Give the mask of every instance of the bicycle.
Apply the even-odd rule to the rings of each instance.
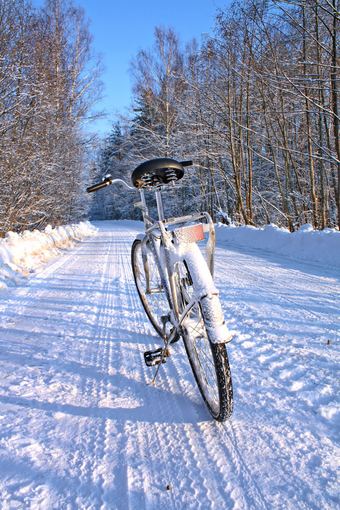
[[[205,403],[214,419],[218,421],[224,421],[231,415],[233,408],[233,395],[231,373],[225,344],[229,342],[233,335],[226,327],[218,293],[213,280],[215,240],[215,233],[213,221],[207,212],[172,218],[165,218],[161,192],[169,185],[173,185],[184,176],[184,167],[192,165],[192,161],[179,162],[170,158],[157,158],[145,162],[136,167],[131,176],[133,187],[121,179],[113,179],[110,174],[106,175],[101,182],[87,188],[87,192],[93,192],[112,184],[122,183],[129,189],[140,191],[140,200],[133,205],[141,210],[145,229],[144,233],[137,236],[132,245],[131,254],[131,262],[135,284],[144,309],[153,327],[164,342],[164,346],[144,353],[144,359],[147,366],[157,366],[153,380],[154,382],[160,367],[170,355],[170,349],[182,338],[196,382]],[[145,192],[151,190],[155,192],[158,217],[156,220],[150,217],[146,201]],[[197,243],[205,238],[208,233],[204,256]]]

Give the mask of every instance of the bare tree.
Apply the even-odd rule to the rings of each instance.
[[[91,59],[91,39],[83,11],[67,0],[48,0],[43,8],[34,10],[26,0],[3,0],[0,4],[0,149],[0,227],[2,231],[41,227],[50,222],[61,223],[74,220],[85,213],[85,203],[79,183],[86,168],[86,135],[81,129],[97,96],[99,66]]]

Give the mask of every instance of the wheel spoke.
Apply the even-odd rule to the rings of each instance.
[[[201,386],[204,388],[205,396],[211,406],[215,408],[219,406],[219,397],[217,379],[214,361],[206,329],[199,304],[197,303],[190,311],[187,318],[183,321],[186,332],[185,339],[187,347],[190,353],[194,369],[198,378],[201,382]],[[189,284],[190,279],[187,276],[187,271],[183,263],[179,271],[178,282],[180,297],[179,301],[183,309],[190,300],[193,295],[193,288]],[[185,269],[186,275],[182,275]]]
[[[139,243],[135,246],[133,268],[137,287],[146,312],[151,322],[159,334],[162,334],[163,325],[161,319],[162,316],[167,314],[169,310],[169,306],[165,291],[162,284],[157,265],[155,261],[153,253],[149,250],[147,253],[147,261],[149,272],[149,288],[151,291],[154,289],[160,289],[156,292],[147,292],[147,281],[142,253],[141,243]]]
[[[206,379],[207,384],[208,383],[207,376],[206,378],[206,373],[203,368],[202,365],[200,357],[198,356],[197,349],[194,347],[196,354],[198,363],[199,363],[203,371],[204,375]],[[215,377],[214,367],[213,363],[209,360],[209,362],[213,367],[213,371],[210,365],[207,366],[207,368],[212,376],[212,377],[214,381]],[[209,386],[211,386],[210,383]]]

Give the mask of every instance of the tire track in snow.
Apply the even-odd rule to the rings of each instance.
[[[125,438],[125,449],[121,452],[124,457],[123,465],[124,465],[123,471],[125,480],[125,505],[127,509],[139,508],[143,510],[146,506],[147,490],[144,486],[144,479],[141,473],[142,460],[139,450],[139,436],[138,425],[128,420],[122,425],[122,433]],[[116,280],[116,289],[120,300],[125,293],[126,299],[124,304],[126,308],[122,310],[122,315],[120,320],[122,331],[126,330],[128,334],[131,333],[130,322],[127,316],[129,309],[132,317],[135,316],[135,308],[131,302],[131,297],[125,286],[128,272],[125,263],[125,258],[129,256],[128,242],[125,238],[131,236],[130,231],[124,234],[120,234],[116,243],[116,255],[115,253],[117,267]],[[124,339],[120,342],[121,348],[121,362],[119,368],[120,371],[127,379],[131,377],[129,366],[126,366],[126,355],[124,345]],[[118,309],[124,308],[119,302]],[[147,471],[144,476],[147,478]]]
[[[109,276],[115,287],[115,292],[108,292],[113,297],[107,300],[103,309],[103,318],[97,332],[97,337],[99,338],[98,351],[101,353],[96,364],[101,366],[103,373],[111,373],[113,376],[115,372],[122,373],[124,376],[129,375],[129,367],[125,367],[125,349],[122,341],[118,341],[116,347],[120,352],[118,359],[120,363],[118,368],[117,363],[113,371],[112,365],[115,360],[117,361],[117,352],[112,349],[112,341],[108,337],[111,325],[108,310],[121,310],[120,300],[122,293],[120,286],[121,281],[125,282],[127,271],[124,262],[126,255],[126,244],[125,240],[127,233],[125,233],[121,240],[119,235],[117,240],[114,244],[114,251],[112,255],[114,270]],[[145,504],[142,489],[137,493],[131,484],[134,479],[141,480],[142,476],[135,476],[139,471],[138,465],[136,468],[133,458],[134,447],[132,447],[130,438],[137,434],[130,431],[132,426],[129,422],[125,425],[119,423],[115,433],[125,438],[120,448],[120,455],[125,459],[120,462],[121,467],[116,483],[119,494],[118,498],[119,504],[127,508],[144,508]],[[103,458],[104,464],[109,455],[108,449],[110,443],[110,439],[107,435],[100,441],[106,445],[104,449],[97,448],[97,458]],[[102,382],[100,393],[100,403],[105,403],[106,400],[110,401],[110,383],[106,384]],[[103,507],[112,505],[112,487],[107,490],[105,488],[105,482],[103,478]],[[129,331],[129,324],[124,315],[124,309],[120,321],[121,331]],[[107,432],[110,428],[110,421],[105,419]],[[124,406],[124,398],[120,398],[120,404]],[[115,352],[115,359],[113,359],[113,352]],[[129,404],[129,399],[126,400],[127,404]],[[115,299],[112,298],[116,295]]]
[[[93,505],[93,508],[100,508],[102,492],[100,473],[98,470],[98,456],[102,453],[100,449],[104,442],[104,437],[102,419],[95,417],[91,419],[91,409],[98,409],[98,403],[100,399],[100,377],[101,373],[100,369],[102,342],[99,334],[107,306],[110,275],[112,244],[108,244],[99,281],[99,293],[104,296],[104,302],[100,300],[96,309],[93,323],[90,332],[91,340],[88,344],[88,348],[82,353],[81,360],[81,365],[86,367],[90,371],[90,375],[85,377],[82,387],[81,393],[88,407],[88,416],[82,432],[81,456],[81,462],[79,466],[79,486],[77,489],[76,504],[81,507],[86,508],[86,505]]]
[[[145,408],[150,410],[151,423],[127,423],[131,449],[128,465],[128,482],[130,497],[130,508],[144,508],[148,509],[157,508],[171,508],[170,504],[172,497],[171,492],[165,493],[165,482],[168,478],[164,473],[161,465],[156,467],[154,462],[150,462],[150,453],[155,454],[155,448],[159,447],[158,441],[155,442],[158,426],[153,424],[152,402],[147,398],[145,402]],[[120,281],[123,287],[122,292],[126,293],[127,305],[128,310],[133,310],[128,321],[128,328],[146,334],[145,321],[139,298],[133,285],[131,285],[133,277],[128,255],[130,250],[130,243],[126,248],[126,252],[121,254],[122,279]],[[142,355],[143,351],[146,350],[146,346],[138,343],[134,345],[138,366],[134,376],[142,386],[146,386],[148,380]],[[142,490],[144,494],[144,500],[139,496]],[[153,389],[147,385],[146,391]],[[131,453],[137,454],[135,459]],[[162,479],[164,480],[162,489]]]
[[[200,416],[196,413],[198,425],[186,423],[176,427],[167,425],[167,435],[172,438],[172,457],[167,461],[171,463],[175,448],[180,450],[177,458],[171,471],[176,471],[176,462],[181,463],[182,478],[191,480],[190,488],[196,494],[195,503],[190,505],[188,499],[186,508],[221,508],[225,506],[236,509],[242,500],[241,508],[252,508],[252,504],[248,504],[249,494],[252,501],[256,503],[256,508],[263,509],[268,507],[255,481],[246,467],[245,461],[237,451],[228,433],[224,434],[225,442],[221,444],[221,434],[225,429],[225,425],[211,423],[210,419],[200,423]],[[174,385],[178,380],[178,372],[174,378],[169,375],[166,367],[162,381],[170,390],[174,390]],[[170,393],[162,407],[171,401],[171,407],[174,411],[174,415],[183,414]],[[247,496],[244,500],[243,491]],[[171,444],[167,445],[171,450]],[[182,458],[185,465],[183,467]]]
[[[97,345],[97,354],[95,362],[95,366],[100,369],[101,373],[114,376],[115,371],[119,371],[117,366],[113,371],[113,341],[110,336],[113,319],[114,310],[119,310],[119,294],[112,288],[119,282],[121,265],[118,250],[121,244],[118,236],[118,242],[112,243],[113,252],[109,256],[109,268],[107,272],[107,285],[104,305],[100,311],[96,333]],[[95,464],[94,469],[95,480],[101,485],[101,508],[109,508],[114,503],[112,493],[113,483],[119,491],[119,505],[130,508],[130,497],[128,488],[129,470],[127,463],[122,462],[125,467],[115,481],[106,470],[110,465],[109,459],[112,427],[110,419],[102,418],[96,427],[97,433],[94,451]],[[112,385],[109,377],[101,378],[98,390],[97,401],[98,405],[110,413],[112,402]],[[123,427],[117,423],[113,431],[123,439],[120,447],[123,456],[128,448],[128,439]],[[124,399],[119,401],[124,407]],[[121,341],[117,347],[121,350]],[[124,319],[121,327],[124,329]],[[119,358],[123,359],[123,353]],[[115,405],[115,398],[112,403]]]

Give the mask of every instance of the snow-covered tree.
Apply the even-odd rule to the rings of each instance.
[[[86,151],[87,141],[82,126],[96,97],[98,86],[98,67],[96,62],[92,62],[91,41],[84,12],[67,0],[48,0],[41,9],[33,9],[27,0],[3,0],[0,5],[0,231],[40,227],[50,223],[59,224],[78,219],[86,214],[86,202],[83,191],[83,181],[87,165]]]

